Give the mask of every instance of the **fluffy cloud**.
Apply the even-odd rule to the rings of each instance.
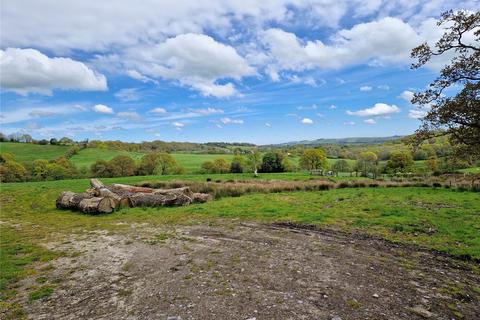
[[[409,112],[408,117],[414,119],[420,119],[426,116],[427,112],[426,110],[422,109],[410,109]]]
[[[348,65],[372,61],[381,62],[408,62],[410,50],[415,46],[421,43],[422,39],[410,25],[397,18],[387,17],[376,21],[358,24],[351,28],[338,31],[331,39],[331,44],[326,44],[319,40],[302,42],[295,34],[286,32],[280,29],[270,29],[264,32],[263,40],[273,63],[268,67],[273,71],[282,69],[299,71],[317,68],[340,68]]]
[[[96,113],[107,114],[114,114],[114,110],[111,108],[105,105],[101,104],[98,104],[94,106],[93,109]]]
[[[117,0],[113,11],[111,2],[94,0],[70,1],[44,0],[40,2],[33,0],[5,1],[2,5],[2,26],[1,43],[6,46],[27,47],[40,47],[58,52],[79,49],[88,51],[105,52],[112,48],[123,48],[151,42],[184,33],[203,33],[206,29],[224,36],[235,33],[234,23],[241,23],[240,30],[251,30],[262,26],[269,22],[273,22],[277,25],[294,25],[300,21],[311,28],[320,28],[326,26],[336,29],[342,18],[357,18],[396,15],[405,20],[420,22],[445,10],[456,7],[477,10],[479,4],[471,0],[446,1],[392,0],[289,0],[268,1],[248,0],[203,0],[195,1],[185,0],[169,1],[143,0],[132,7],[129,0]]]
[[[233,47],[215,41],[212,37],[200,34],[189,33],[170,38],[164,42],[151,46],[147,46],[127,50],[121,60],[124,68],[128,69],[130,75],[135,74],[137,79],[144,77],[177,81],[181,84],[199,91],[205,96],[224,97],[232,96],[237,93],[233,82],[220,83],[217,81],[231,79],[239,81],[244,77],[256,74],[255,69],[250,66],[245,59],[241,57]]]
[[[370,86],[361,86],[360,89],[360,91],[365,92],[371,91],[372,89],[372,87]]]
[[[397,106],[393,105],[389,105],[384,103],[376,103],[373,107],[364,109],[363,110],[353,111],[347,111],[347,114],[357,116],[364,117],[381,116],[385,116],[400,112],[400,110]]]
[[[0,50],[0,67],[2,74],[0,80],[0,84],[3,89],[25,95],[31,92],[50,95],[53,89],[72,89],[86,91],[103,91],[107,90],[107,82],[105,76],[97,73],[88,67],[83,63],[67,58],[51,58],[34,49],[26,49],[8,48],[5,50]]]
[[[219,120],[224,124],[243,124],[244,122],[243,120],[239,119],[233,119],[226,117]]]
[[[367,119],[363,121],[364,123],[369,124],[376,124],[376,120],[372,118],[368,119]]]
[[[184,123],[180,122],[173,122],[172,124],[175,128],[180,129],[184,127],[185,125]]]
[[[303,118],[301,121],[302,124],[306,124],[309,125],[314,124],[314,121],[312,119],[308,118]]]
[[[158,114],[163,114],[167,113],[166,109],[164,108],[158,107],[153,109],[152,109],[148,111],[149,113]]]
[[[414,92],[406,90],[404,91],[400,94],[400,98],[401,98],[407,102],[410,103],[414,96]]]

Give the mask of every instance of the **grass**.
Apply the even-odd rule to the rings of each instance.
[[[426,248],[438,250],[457,256],[480,259],[480,193],[461,192],[443,188],[346,188],[321,191],[282,192],[267,194],[251,194],[233,198],[227,197],[204,204],[170,208],[139,208],[123,209],[109,215],[92,216],[69,211],[56,210],[55,199],[61,191],[68,190],[76,192],[84,191],[89,185],[88,179],[41,182],[2,184],[0,198],[1,214],[0,295],[1,301],[10,301],[17,294],[14,284],[23,277],[32,276],[42,280],[28,292],[30,300],[41,299],[51,294],[54,289],[49,280],[51,266],[48,262],[67,253],[51,251],[40,244],[61,240],[65,237],[74,234],[82,235],[91,231],[105,230],[112,233],[126,232],[133,223],[146,223],[151,225],[208,223],[220,219],[251,220],[265,222],[289,221],[316,225],[329,228],[366,233],[403,243],[416,244]],[[104,182],[137,183],[142,181],[178,179],[178,176],[146,177],[132,177],[113,179],[104,179]],[[262,174],[263,179],[304,180],[311,179],[308,174]],[[252,179],[251,174],[239,175],[210,175],[214,180],[225,181],[233,179]],[[183,175],[182,180],[205,182],[206,175]],[[153,241],[165,241],[172,235],[163,233],[157,235]]]
[[[38,145],[32,144],[22,143],[0,142],[0,153],[11,153],[15,155],[15,159],[20,162],[31,162],[35,160],[40,158],[49,160],[57,158],[63,156],[69,147],[68,146],[46,145]]]
[[[117,150],[113,150],[94,148],[88,148],[80,150],[77,154],[69,159],[78,167],[90,167],[95,161],[100,159],[108,161],[116,156],[121,155],[126,155],[131,157],[136,160],[139,160],[143,155],[143,153],[137,152],[132,152]]]

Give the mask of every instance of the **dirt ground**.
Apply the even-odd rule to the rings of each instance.
[[[81,236],[72,236],[61,243],[49,244],[53,249],[77,252],[68,258],[61,258],[54,261],[49,281],[58,283],[53,295],[46,299],[24,304],[26,313],[33,319],[254,319],[343,319],[480,319],[480,277],[477,264],[457,261],[442,255],[393,244],[374,238],[324,230],[311,230],[290,225],[247,224],[229,221],[211,225],[181,226],[156,228],[146,225],[134,225],[124,234],[92,233]],[[21,285],[29,286],[28,280]]]

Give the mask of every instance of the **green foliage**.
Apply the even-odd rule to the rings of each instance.
[[[300,166],[304,169],[309,171],[318,170],[326,170],[328,167],[328,163],[326,157],[325,151],[323,149],[315,148],[315,149],[311,148],[304,151],[300,159]]]
[[[174,158],[170,154],[164,153],[150,153],[143,156],[140,162],[140,164],[137,170],[137,175],[150,175],[154,174],[159,175],[180,174],[184,173],[184,169],[179,166]]]
[[[284,172],[285,170],[284,166],[283,165],[284,158],[284,154],[281,152],[276,151],[278,152],[268,152],[264,155],[262,159],[261,172],[266,173]]]
[[[206,161],[202,164],[201,168],[203,173],[208,173],[217,174],[226,173],[230,172],[230,164],[223,158],[216,158],[215,160],[211,161]]]
[[[341,160],[337,160],[332,166],[332,171],[333,171],[337,174],[341,172],[350,172],[351,170],[351,168],[348,162],[344,159],[339,159]]]
[[[370,173],[372,173],[374,177],[377,175],[378,171],[378,158],[376,154],[372,152],[366,151],[368,152],[362,152],[359,156],[357,161],[355,165],[355,170],[361,172],[361,175],[366,177]]]
[[[232,160],[230,167],[230,172],[233,173],[243,173],[246,164],[244,159],[243,157],[239,155],[235,155],[233,159]]]
[[[113,177],[113,171],[108,161],[102,160],[97,160],[91,165],[90,169],[92,176],[97,177]]]
[[[0,154],[0,182],[18,182],[25,181],[27,177],[27,170],[23,165],[19,163],[14,160],[14,156],[8,153]]]
[[[120,155],[113,158],[113,159],[109,161],[109,167],[110,165],[112,171],[113,177],[117,177],[132,176],[135,174],[135,162],[131,157],[123,155]]]
[[[396,151],[391,154],[386,166],[386,173],[395,173],[399,172],[404,173],[413,172],[414,163],[411,152]]]
[[[256,175],[261,165],[261,161],[262,161],[261,155],[258,149],[253,149],[247,156],[247,164],[250,168],[252,172]]]

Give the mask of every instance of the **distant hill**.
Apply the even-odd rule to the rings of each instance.
[[[295,141],[277,144],[266,145],[263,147],[285,147],[298,145],[313,146],[317,146],[330,144],[341,145],[368,145],[381,144],[389,141],[393,141],[398,140],[405,136],[400,136],[396,136],[384,137],[359,137],[339,138],[325,139],[307,140]]]

